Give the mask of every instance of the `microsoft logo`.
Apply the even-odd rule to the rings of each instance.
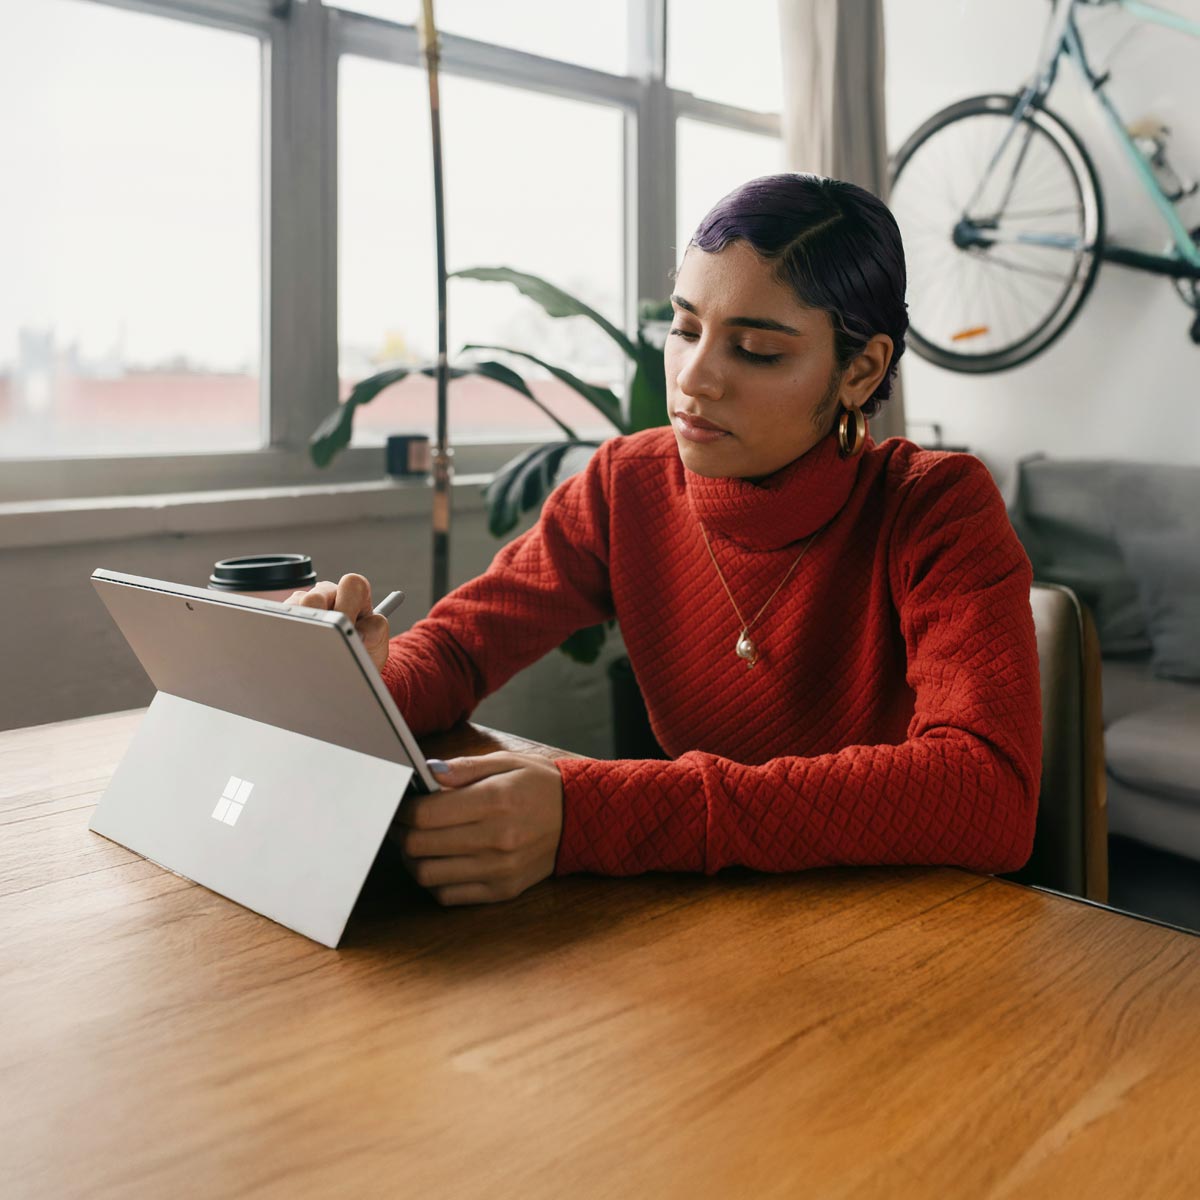
[[[235,776],[231,776],[212,814],[213,819],[231,826],[235,825],[254,785]]]

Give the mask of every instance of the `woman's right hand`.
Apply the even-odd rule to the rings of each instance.
[[[295,592],[283,602],[287,604],[341,612],[352,622],[371,659],[381,673],[389,651],[390,626],[387,617],[374,615],[370,583],[363,575],[351,573],[343,575],[337,584],[330,581],[320,581],[310,589]]]

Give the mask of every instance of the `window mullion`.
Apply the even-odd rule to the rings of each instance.
[[[337,237],[336,54],[330,34],[329,10],[318,4],[292,5],[288,17],[277,22],[270,50],[267,174],[265,193],[265,276],[269,301],[266,314],[267,412],[265,419],[271,445],[301,450],[322,418],[335,407],[338,396],[337,345]]]
[[[638,290],[641,297],[654,300],[665,296],[676,263],[675,230],[676,188],[676,149],[675,116],[670,92],[662,81],[650,81],[639,107],[639,208]]]
[[[672,91],[676,116],[681,116],[732,129],[778,137],[782,136],[781,114],[777,113],[763,113],[697,97],[685,91]]]
[[[666,41],[666,0],[631,0],[629,13],[630,35],[630,71],[637,77],[639,87],[635,130],[627,143],[628,186],[631,197],[630,207],[636,212],[632,309],[635,315],[638,300],[663,298],[668,292],[671,274],[675,266],[675,216],[676,200],[675,131],[673,101],[665,81]]]
[[[674,267],[675,153],[674,123],[665,78],[666,0],[628,0],[628,71],[636,85],[636,107],[626,115],[624,165],[625,315],[627,328],[636,329],[640,301],[665,296]],[[627,386],[624,408],[628,416],[629,391]],[[632,380],[632,366],[626,380]]]

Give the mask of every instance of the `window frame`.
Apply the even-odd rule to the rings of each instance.
[[[310,0],[85,0],[94,3],[256,36],[261,44],[262,200],[262,448],[245,451],[0,459],[0,503],[369,481],[382,477],[381,447],[348,447],[319,474],[308,457],[307,438],[329,411],[338,392],[337,149],[338,66],[343,53],[421,67],[417,29]],[[618,107],[624,111],[624,313],[626,329],[635,327],[639,298],[660,295],[675,266],[676,190],[676,121],[683,116],[741,130],[781,136],[781,115],[736,108],[666,87],[667,0],[628,0],[629,58],[627,75],[606,72],[452,34],[441,34],[441,71],[530,91]],[[533,442],[481,436],[453,442],[458,474],[487,474]],[[318,143],[294,152],[292,130],[319,131]]]

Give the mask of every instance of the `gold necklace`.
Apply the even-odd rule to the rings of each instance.
[[[734,609],[741,627],[735,647],[735,654],[745,661],[748,669],[754,667],[759,660],[759,654],[756,646],[749,636],[750,629],[756,624],[772,601],[799,565],[816,535],[816,531],[807,539],[799,555],[789,568],[780,582],[753,618],[747,623],[743,617],[716,559],[706,528],[701,523],[700,528],[713,565]]]

